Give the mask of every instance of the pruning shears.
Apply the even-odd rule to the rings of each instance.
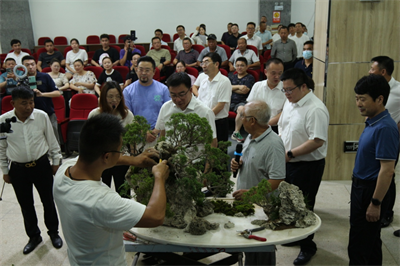
[[[264,227],[260,227],[258,228],[250,229],[246,229],[242,231],[237,231],[239,234],[240,235],[248,239],[252,239],[264,242],[268,239],[265,238],[256,236],[251,233],[259,231],[266,229]]]

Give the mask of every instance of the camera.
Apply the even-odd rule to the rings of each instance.
[[[13,131],[11,129],[11,124],[12,122],[16,122],[16,117],[14,116],[11,118],[7,118],[4,122],[0,124],[0,133],[12,133]],[[3,139],[2,137],[1,139]]]

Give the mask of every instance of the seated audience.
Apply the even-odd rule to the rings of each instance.
[[[232,33],[232,29],[231,29],[233,25],[231,22],[227,24],[227,29],[228,31],[223,33],[222,37],[221,38],[221,43],[225,45],[226,45],[227,41],[230,35],[231,37]]]
[[[237,47],[237,43],[239,39],[242,35],[239,32],[239,26],[235,23],[233,24],[232,25],[232,29],[231,27],[232,34],[227,38],[226,45],[227,45],[231,48],[230,49],[232,53]]]
[[[192,86],[192,91],[195,96],[198,97],[198,90],[200,86],[200,85],[203,81],[204,80],[208,79],[208,75],[203,72],[201,73],[200,73],[196,79],[195,83]]]
[[[159,37],[161,41],[161,45],[165,45],[168,46],[168,43],[164,41],[163,40],[163,31],[160,29],[156,29],[154,33],[156,35],[153,37]],[[152,43],[150,43],[149,49],[150,51],[152,47]]]
[[[207,47],[207,39],[206,28],[205,24],[201,24],[201,25],[197,27],[195,32],[193,33],[192,37],[196,44],[198,44]]]
[[[124,86],[125,87],[138,80],[137,69],[137,62],[141,55],[137,53],[134,53],[132,56],[130,72],[127,74],[126,79]]]
[[[106,82],[111,81],[115,81],[121,86],[123,86],[123,79],[120,73],[116,70],[111,67],[113,67],[111,59],[108,57],[104,57],[102,63],[104,69],[96,83],[94,88],[97,94],[100,96],[100,89],[102,85]]]
[[[84,70],[84,65],[82,60],[78,59],[74,62],[75,75],[74,73],[72,80],[71,78],[70,83],[70,88],[78,92],[78,93],[82,93],[95,94],[94,86],[97,81],[95,74],[91,71],[88,71]]]
[[[250,21],[247,25],[246,32],[247,30],[247,35],[242,36],[241,38],[245,38],[247,41],[247,45],[251,45],[255,46],[258,49],[259,53],[257,54],[261,55],[263,48],[261,38],[256,35],[255,34],[255,23],[251,22]]]
[[[80,49],[79,46],[79,42],[77,39],[73,38],[74,39],[71,39],[70,43],[72,50],[68,51],[66,55],[66,75],[69,80],[75,73],[74,64],[74,62],[78,59],[79,59],[83,61],[85,67],[87,65],[88,61],[88,55],[85,49]]]
[[[57,51],[54,50],[54,44],[52,40],[49,39],[45,41],[45,48],[47,52],[44,52],[39,55],[37,66],[37,69],[41,72],[43,68],[48,67],[50,67],[50,63],[54,57],[55,58],[61,63],[61,66],[65,66],[65,60],[61,52]]]
[[[173,50],[177,52],[177,53],[182,50],[184,49],[183,46],[183,40],[185,37],[191,38],[187,36],[186,36],[185,31],[185,27],[182,25],[178,25],[176,29],[177,32],[179,36],[174,42],[174,45]],[[192,43],[194,43],[193,39],[191,39],[192,41]]]
[[[11,40],[10,44],[13,50],[12,52],[8,53],[3,63],[3,68],[5,68],[5,65],[6,59],[11,58],[13,58],[17,65],[21,65],[22,63],[22,58],[25,56],[30,55],[27,53],[22,51],[21,48],[21,44],[20,40],[16,39],[12,39],[14,40]]]
[[[259,58],[252,49],[247,49],[247,43],[246,39],[242,38],[241,37],[238,41],[238,49],[234,52],[229,60],[229,71],[233,72],[233,71],[237,70],[235,65],[236,61],[239,57],[245,57],[247,60],[247,67],[249,68],[253,68],[260,67],[260,63]]]
[[[299,61],[295,64],[294,68],[298,68],[303,70],[307,75],[308,77],[312,78],[313,70],[313,41],[308,41],[304,43],[303,51],[302,54],[304,59],[300,61]]]
[[[155,62],[157,68],[163,73],[161,74],[165,74],[166,70],[165,67],[168,66],[171,62],[171,55],[168,49],[161,48],[161,39],[158,37],[153,37],[152,39],[153,49],[149,51],[146,55],[147,56],[151,57]]]
[[[109,57],[114,65],[118,65],[120,57],[118,51],[112,47],[109,46],[109,35],[107,34],[103,34],[100,36],[102,48],[96,51],[91,61],[91,64],[95,66],[101,66],[102,60],[105,57]]]
[[[18,83],[17,78],[14,73],[13,71],[16,64],[15,59],[11,57],[10,57],[5,60],[5,64],[6,72],[2,73],[0,76],[0,87],[1,97],[8,96],[6,95],[11,95],[12,90],[16,87]],[[24,71],[17,70],[17,75],[22,75]]]
[[[184,50],[181,50],[177,55],[173,62],[174,65],[176,65],[178,61],[183,61],[185,62],[187,66],[193,67],[197,66],[197,58],[199,57],[199,53],[198,51],[193,49],[192,46],[191,39],[189,38],[184,38],[183,43]]]
[[[131,36],[127,35],[124,39],[124,49],[121,49],[120,54],[120,62],[119,62],[121,66],[126,66],[130,68],[132,64],[130,59],[131,59],[133,54],[137,52],[140,56],[141,55],[141,51],[139,49],[135,48],[134,41],[135,40],[131,40]]]
[[[191,81],[191,86],[193,86],[196,80],[196,76],[195,78],[193,75],[186,73],[186,65],[184,61],[180,60],[176,65],[176,72],[179,73],[184,72],[190,77]]]
[[[201,52],[197,60],[198,61],[198,65],[199,67],[202,61],[203,61],[203,57],[210,52],[219,54],[220,57],[222,61],[222,64],[218,66],[220,67],[220,68],[229,66],[228,65],[228,59],[226,54],[225,49],[217,45],[217,41],[216,36],[215,34],[210,34],[207,39],[208,41],[208,47],[204,48]]]
[[[50,63],[51,72],[47,73],[50,75],[61,94],[63,94],[63,91],[68,89],[70,87],[69,84],[68,79],[66,76],[66,74],[60,72],[60,66],[61,68],[60,62],[56,59],[54,57]]]

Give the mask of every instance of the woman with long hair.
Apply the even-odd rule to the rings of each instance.
[[[193,39],[196,43],[197,44],[202,45],[206,47],[208,46],[207,41],[207,37],[208,35],[206,33],[206,28],[205,24],[199,24],[201,25],[197,27],[195,32],[193,34]]]

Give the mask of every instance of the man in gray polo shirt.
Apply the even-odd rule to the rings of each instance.
[[[271,111],[267,104],[261,101],[250,101],[244,106],[243,110],[240,114],[244,128],[249,134],[244,143],[243,148],[243,154],[238,164],[233,158],[231,164],[232,171],[235,172],[240,168],[238,175],[237,185],[237,189],[233,194],[236,200],[240,200],[245,192],[251,188],[258,185],[263,179],[267,179],[274,191],[284,179],[286,174],[285,167],[285,149],[282,140],[276,133],[272,131],[268,123],[270,119]],[[245,253],[246,258],[245,265],[275,265],[275,253]]]
[[[271,57],[273,58],[277,58],[281,59],[284,63],[284,70],[286,70],[294,67],[295,62],[297,58],[297,48],[296,43],[292,40],[288,38],[288,29],[286,26],[282,26],[279,32],[281,39],[277,41],[274,42],[273,47],[271,51]]]
[[[201,52],[197,60],[198,62],[198,66],[200,66],[204,56],[210,52],[215,52],[219,54],[222,60],[222,62],[220,66],[220,68],[227,66],[228,66],[228,58],[224,48],[221,47],[217,45],[217,39],[215,35],[216,34],[209,34],[207,38],[208,43],[208,47],[204,48]]]

